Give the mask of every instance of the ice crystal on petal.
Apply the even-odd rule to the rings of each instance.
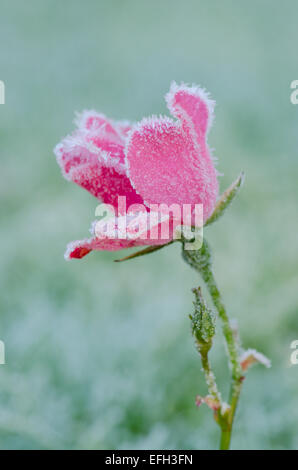
[[[241,366],[243,371],[245,371],[254,364],[259,363],[265,366],[265,367],[270,368],[271,366],[271,362],[266,356],[259,352],[254,349],[249,349],[245,351],[241,354],[240,360]]]
[[[189,204],[195,208],[198,204],[203,204],[203,220],[207,219],[213,211],[218,193],[217,175],[206,138],[212,122],[214,103],[203,89],[195,86],[189,87],[183,84],[179,86],[173,82],[170,90],[166,97],[167,104],[173,118],[158,116],[144,119],[133,125],[125,121],[115,121],[93,110],[85,111],[77,115],[75,122],[77,129],[58,144],[54,150],[59,165],[65,178],[81,186],[102,202],[113,206],[117,212],[118,196],[125,196],[127,207],[137,204],[142,205],[147,212],[150,204],[178,205],[180,207]],[[175,217],[171,216],[169,236],[157,239],[147,232],[146,227],[138,231],[137,227],[132,225],[124,238],[111,236],[99,237],[73,242],[67,247],[66,258],[81,258],[92,250],[117,250],[123,248],[148,244],[153,245],[165,244],[174,238]],[[150,228],[155,231],[170,220],[160,221]],[[148,222],[147,216],[141,214],[139,223]],[[121,211],[116,215],[123,216],[125,211]]]
[[[169,109],[176,120],[165,117],[159,117],[146,118],[132,128],[125,152],[128,172],[132,185],[148,204],[156,203],[177,204],[204,204],[204,221],[213,211],[218,193],[217,175],[206,140],[212,120],[214,104],[203,90],[198,87],[177,86],[174,82],[166,98]]]
[[[220,402],[210,395],[205,396],[207,397],[203,397],[197,396],[196,399],[196,404],[199,408],[200,407],[202,403],[206,404],[208,407],[214,411],[215,411],[219,410],[221,406]]]
[[[74,182],[85,189],[102,202],[117,206],[117,199],[119,195],[126,196],[128,205],[136,203],[143,203],[142,199],[134,190],[126,173],[124,158],[124,152],[125,138],[123,124],[114,123],[101,115],[92,111],[84,111],[75,121],[79,127],[72,135],[66,137],[54,150],[58,163],[61,168],[63,176],[68,180]],[[129,124],[126,124],[126,130]]]
[[[111,217],[107,219],[93,222],[90,230],[93,237],[72,242],[68,244],[65,256],[67,260],[75,258],[79,259],[87,255],[90,251],[94,250],[103,251],[116,251],[127,248],[151,245],[163,245],[170,242],[172,239],[171,231],[168,235],[168,230],[169,216],[164,214],[157,214],[157,217],[152,217],[152,213],[142,212],[128,213],[115,218]]]

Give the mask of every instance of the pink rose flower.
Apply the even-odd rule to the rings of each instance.
[[[121,226],[124,218],[132,218],[135,214],[144,227],[141,236],[120,237],[107,231],[96,229],[97,225],[93,224],[93,238],[70,242],[65,255],[66,259],[81,258],[93,250],[106,250],[113,251],[143,245],[162,245],[174,238],[172,229],[167,239],[152,237],[148,226],[149,208],[153,205],[195,205],[202,204],[204,222],[213,213],[218,194],[217,173],[207,143],[207,135],[212,123],[214,104],[205,91],[195,86],[190,87],[173,83],[166,97],[166,101],[173,118],[153,116],[133,125],[125,122],[111,120],[94,111],[84,111],[76,121],[77,128],[74,133],[64,139],[54,150],[59,165],[65,178],[77,184],[87,190],[100,201],[113,207],[116,215],[116,228]],[[128,210],[121,212],[118,207],[118,196],[125,196]],[[163,223],[170,222],[165,218],[156,220],[155,225],[150,222],[150,229],[160,230]]]

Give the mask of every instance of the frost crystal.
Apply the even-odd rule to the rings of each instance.
[[[243,371],[245,371],[254,364],[259,363],[263,365],[268,368],[272,367],[271,366],[271,362],[266,356],[259,352],[254,349],[249,349],[242,353],[240,360],[241,366]]]
[[[132,125],[124,121],[115,121],[93,110],[78,114],[75,121],[77,129],[58,144],[54,150],[59,165],[65,178],[81,186],[102,202],[111,205],[117,210],[117,201],[119,196],[125,196],[127,207],[136,204],[146,205],[145,210],[152,204],[176,205],[181,208],[188,204],[194,207],[199,204],[203,205],[203,220],[206,221],[214,209],[218,193],[217,173],[207,142],[207,135],[212,123],[214,103],[203,89],[196,86],[178,85],[174,81],[166,97],[166,101],[173,118],[152,116]],[[168,240],[153,241],[149,235],[142,238],[136,237],[127,239],[106,236],[100,238],[96,236],[69,244],[65,255],[66,259],[81,258],[92,250],[108,250],[112,251],[135,246],[167,243]],[[194,225],[195,213],[191,217],[191,225]]]

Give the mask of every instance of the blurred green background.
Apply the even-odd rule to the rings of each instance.
[[[74,111],[93,108],[117,119],[138,120],[151,114],[168,113],[163,98],[172,80],[198,83],[208,89],[217,102],[216,120],[208,141],[219,160],[222,191],[244,170],[246,174],[246,184],[225,217],[204,232],[214,249],[216,275],[231,317],[238,318],[244,346],[258,349],[273,359],[270,371],[257,366],[248,373],[236,418],[232,447],[236,449],[298,449],[298,366],[290,366],[291,341],[298,339],[298,292],[297,211],[298,182],[297,137],[298,107],[290,103],[290,82],[297,79],[298,7],[297,1],[200,1],[196,0],[130,1],[1,1],[0,25],[0,78],[6,84],[6,104],[0,107],[1,177],[0,337],[6,344],[6,365],[0,367],[0,448],[5,449],[196,449],[218,448],[219,431],[208,407],[195,408],[195,395],[206,391],[187,316],[193,310],[191,288],[202,283],[195,272],[182,262],[178,244],[150,256],[121,264],[112,263],[118,254],[94,252],[81,261],[65,262],[62,254],[68,241],[87,237],[97,202],[87,192],[63,179],[51,149],[73,128]],[[228,392],[227,368],[220,328],[211,358],[224,395]]]

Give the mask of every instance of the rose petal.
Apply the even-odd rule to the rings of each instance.
[[[206,135],[210,129],[214,118],[214,113],[215,101],[211,100],[208,93],[203,89],[197,86],[190,87],[183,84],[179,86],[174,82],[172,82],[169,93],[166,96],[166,101],[169,109],[172,115],[180,120],[185,128],[191,131],[195,136],[199,144],[205,143]]]
[[[123,216],[108,219],[107,221],[102,220],[93,222],[91,231],[94,236],[91,238],[69,243],[65,255],[65,259],[81,258],[87,255],[90,251],[94,250],[103,251],[101,250],[115,251],[127,248],[150,245],[162,245],[171,241],[173,237],[173,228],[172,221],[169,215],[149,213],[145,211],[140,212],[131,212]]]
[[[144,119],[138,124],[133,127],[126,149],[126,162],[129,176],[134,188],[142,197],[147,205],[163,203],[168,204],[204,204],[204,221],[211,214],[215,205],[218,192],[217,174],[206,141],[206,134],[211,124],[213,106],[205,93],[198,88],[189,88],[183,85],[179,87],[174,83],[167,97],[168,107],[174,116],[178,118],[178,122],[166,117]]]
[[[86,239],[70,242],[67,246],[67,248],[64,256],[66,260],[75,259],[81,259],[93,250],[105,251],[115,251],[136,246],[133,241],[114,239],[102,239],[100,240],[96,238],[86,238]]]
[[[86,110],[81,113],[78,113],[75,122],[79,129],[85,129],[91,131],[98,131],[103,132],[110,135],[110,137],[119,138],[119,133],[117,129],[117,126],[113,120],[107,118],[105,115],[92,110]]]
[[[195,402],[197,407],[200,407],[203,403],[207,405],[208,407],[214,411],[216,411],[220,409],[221,407],[221,403],[216,399],[210,395],[208,395],[204,397],[202,397],[198,395],[196,398]]]
[[[126,202],[128,206],[135,203],[143,203],[142,199],[134,190],[126,174],[126,170],[124,162],[124,138],[122,134],[122,128],[117,129],[102,115],[98,115],[93,112],[84,112],[77,121],[80,126],[80,128],[57,145],[54,151],[63,174],[66,179],[74,182],[88,191],[94,196],[104,203],[113,204],[116,209],[118,196],[126,196]]]
[[[268,368],[272,367],[271,366],[271,362],[266,356],[259,352],[254,349],[249,349],[245,351],[244,351],[241,356],[240,358],[240,362],[242,370],[245,371],[253,365],[257,363],[261,364]]]

